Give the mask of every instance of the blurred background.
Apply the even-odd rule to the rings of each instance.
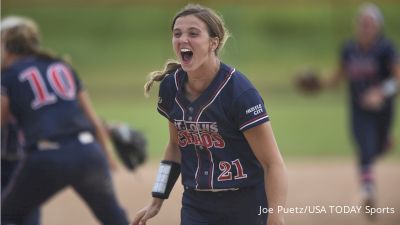
[[[232,34],[221,56],[225,63],[232,65],[248,76],[261,92],[271,117],[281,151],[286,157],[327,156],[353,155],[352,147],[347,125],[347,93],[345,84],[337,91],[330,91],[318,96],[304,96],[296,92],[293,86],[293,77],[296,72],[312,68],[328,76],[338,63],[339,50],[344,41],[352,35],[354,16],[361,1],[312,0],[276,1],[246,0],[237,1],[219,0],[217,1],[197,1],[219,11],[223,16],[227,26]],[[157,86],[153,91],[151,98],[146,99],[143,94],[143,85],[147,79],[146,75],[153,70],[160,69],[167,58],[173,58],[170,27],[172,17],[187,2],[179,0],[138,0],[134,1],[122,0],[28,0],[3,0],[1,10],[3,16],[15,14],[31,17],[37,21],[43,33],[43,45],[60,55],[69,57],[90,93],[98,112],[104,119],[112,121],[126,121],[135,127],[144,131],[150,140],[151,157],[158,158],[167,139],[167,122],[156,111]],[[383,11],[385,18],[385,33],[400,47],[400,2],[392,0],[376,1]],[[397,119],[394,135],[400,137],[400,123]],[[396,151],[396,157],[400,156],[400,152]]]
[[[267,106],[280,149],[288,163],[291,186],[289,197],[289,206],[325,204],[349,204],[357,191],[356,164],[352,142],[349,131],[346,83],[335,91],[328,91],[316,96],[306,96],[297,92],[293,85],[293,78],[297,72],[312,69],[329,76],[337,65],[342,44],[353,35],[354,17],[362,1],[351,0],[207,0],[197,2],[216,9],[223,16],[232,36],[227,43],[221,57],[224,62],[234,66],[248,77],[260,91]],[[117,190],[130,215],[145,204],[148,194],[143,195],[144,200],[131,201],[135,192],[148,193],[156,172],[155,162],[159,161],[168,137],[166,120],[156,112],[157,86],[152,91],[150,99],[143,96],[143,86],[147,79],[147,74],[162,67],[167,58],[173,58],[170,27],[173,16],[187,1],[175,0],[3,0],[1,10],[2,17],[9,15],[23,15],[37,20],[43,34],[43,45],[60,55],[69,58],[89,92],[99,115],[107,121],[127,122],[145,133],[149,140],[150,156],[154,166],[144,168],[135,179],[125,174],[116,176]],[[397,211],[382,224],[398,224],[400,212],[400,196],[397,190],[400,180],[399,164],[400,154],[400,108],[398,105],[393,135],[397,138],[395,151],[388,156],[389,163],[382,169],[378,169],[380,192],[384,194],[380,206],[395,206]],[[400,2],[396,0],[373,1],[381,8],[385,18],[384,32],[396,45],[400,52]],[[301,215],[290,215],[287,224],[331,224],[366,224],[358,216],[349,221],[344,217]],[[66,210],[77,210],[74,204],[68,205],[71,195],[65,194],[61,203],[50,202],[45,208],[45,215],[51,214],[54,218],[45,218],[46,224],[62,224],[59,218],[64,218]],[[179,204],[166,206],[163,214],[153,224],[177,225]],[[93,217],[86,220],[71,217],[65,220],[65,224],[94,224]],[[179,202],[179,194],[172,195]]]

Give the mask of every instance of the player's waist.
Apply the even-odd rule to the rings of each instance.
[[[82,144],[90,144],[94,142],[95,138],[93,134],[89,131],[82,131],[77,133],[56,138],[46,138],[40,139],[30,147],[28,147],[28,150],[44,151],[51,150],[56,150],[60,149],[61,146],[67,143],[72,141],[76,141]]]
[[[206,189],[192,188],[188,186],[184,186],[185,191],[195,192],[202,193],[223,193],[236,192],[240,192],[252,190],[256,188],[256,186],[244,187],[238,187],[226,188],[222,188]]]

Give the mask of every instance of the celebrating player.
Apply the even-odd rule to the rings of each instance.
[[[198,5],[189,4],[174,16],[172,24],[172,39],[173,49],[180,62],[168,61],[165,70],[153,72],[151,80],[144,86],[147,93],[154,81],[161,81],[159,92],[158,112],[169,120],[169,132],[170,136],[152,193],[153,198],[150,204],[138,212],[132,224],[146,224],[147,220],[157,214],[164,200],[167,199],[178,177],[182,173],[182,183],[184,187],[181,215],[181,225],[207,224],[254,225],[267,224],[267,214],[258,215],[260,206],[275,209],[280,205],[284,205],[286,200],[287,182],[284,164],[276,143],[263,100],[252,84],[237,70],[221,62],[218,57],[218,53],[226,41],[228,34],[221,18],[211,9]],[[277,213],[268,215],[268,225],[283,224],[283,216]]]
[[[360,178],[362,186],[362,200],[364,205],[374,205],[376,196],[374,184],[373,164],[376,158],[389,149],[392,141],[390,137],[391,128],[393,120],[395,105],[395,98],[400,82],[400,63],[394,46],[384,35],[382,30],[384,22],[382,14],[378,7],[373,4],[365,4],[361,6],[355,22],[355,32],[356,38],[347,42],[342,49],[339,66],[336,72],[329,78],[321,82],[321,87],[334,87],[338,85],[340,81],[345,79],[349,82],[350,100],[350,111],[352,133],[355,140],[359,162]]]
[[[8,125],[4,122],[9,121],[10,116],[14,116],[25,137],[25,144],[27,155],[21,162],[10,183],[2,193],[2,224],[22,224],[25,218],[53,195],[70,184],[89,206],[98,219],[105,225],[124,225],[129,224],[127,218],[117,201],[113,188],[110,173],[104,151],[110,146],[107,134],[98,119],[92,107],[88,97],[75,73],[67,63],[48,54],[41,50],[38,28],[32,20],[20,17],[8,17],[1,21],[1,59],[2,69],[1,86],[1,116],[2,126]]]

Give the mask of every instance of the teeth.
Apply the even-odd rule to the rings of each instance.
[[[189,52],[192,51],[186,48],[184,48],[180,50],[182,51],[180,52]]]

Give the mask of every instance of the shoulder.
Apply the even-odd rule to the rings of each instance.
[[[55,58],[51,58],[37,57],[33,63],[32,61],[32,64],[36,64],[38,67],[49,68],[49,67],[56,68],[66,68],[74,72],[74,70],[72,66],[68,63],[61,59]]]
[[[379,49],[383,51],[395,51],[395,47],[396,48],[393,42],[389,39],[385,37],[383,37],[379,39],[378,44]]]
[[[379,40],[379,44],[382,46],[388,47],[392,47],[394,48],[395,46],[393,42],[393,41],[388,38],[384,36],[382,36]]]
[[[19,72],[15,69],[17,68],[10,67],[9,68],[3,69],[1,71],[1,80],[10,79],[9,77],[14,76],[12,75],[18,73]]]
[[[1,72],[1,82],[2,86],[6,85],[7,84],[13,80],[17,80],[18,79],[18,75],[21,69],[17,66],[13,65],[5,69],[2,69]]]
[[[182,71],[183,70],[179,69],[175,71],[166,75],[160,84],[160,92],[164,92],[167,91],[171,93],[177,91],[179,82],[181,81],[180,79],[182,76]]]
[[[41,59],[38,63],[43,65],[45,69],[50,69],[60,70],[62,71],[66,69],[71,72],[75,75],[77,75],[76,71],[72,66],[71,64],[60,59],[49,59],[43,58],[45,59]]]
[[[345,41],[341,44],[341,47],[342,51],[354,51],[356,48],[357,43],[356,40],[352,39],[349,39]]]
[[[227,88],[229,91],[231,96],[234,99],[241,96],[241,95],[249,90],[255,90],[255,87],[243,73],[235,69],[234,69],[229,82],[227,86]]]
[[[183,82],[181,80],[183,76],[181,68],[169,74],[167,74],[161,82],[159,88],[159,95],[158,93],[159,100],[159,107],[161,107],[168,110],[171,106],[172,105],[178,89],[179,82]]]

